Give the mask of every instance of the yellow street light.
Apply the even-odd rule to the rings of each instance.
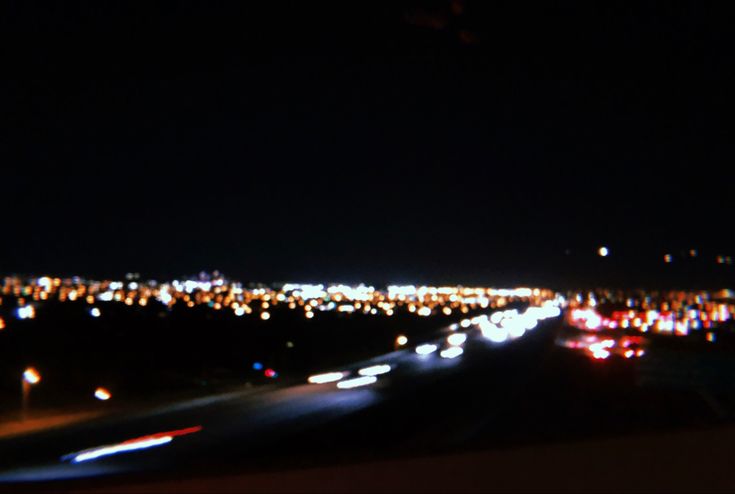
[[[31,386],[40,382],[41,376],[39,372],[33,367],[27,367],[22,375],[22,420],[24,421],[27,419]]]
[[[111,397],[111,393],[106,388],[102,387],[97,387],[94,393],[95,398],[99,400],[104,401],[109,400]]]

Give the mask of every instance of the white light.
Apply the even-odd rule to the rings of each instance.
[[[308,382],[314,384],[320,384],[338,381],[344,377],[345,373],[341,372],[330,372],[328,373],[320,374],[311,376],[308,378]]]
[[[515,338],[522,337],[526,330],[525,325],[523,321],[517,318],[513,318],[511,319],[504,319],[500,325],[507,330],[510,337]]]
[[[361,386],[363,386],[375,383],[378,379],[374,376],[365,376],[356,378],[338,382],[337,387],[341,389],[349,389]]]
[[[461,345],[466,341],[467,337],[468,336],[464,333],[455,333],[447,337],[447,341],[450,345],[455,346]]]
[[[161,445],[171,442],[173,438],[170,436],[164,436],[159,438],[155,438],[147,440],[98,448],[90,451],[81,453],[74,457],[73,462],[78,463],[99,458],[105,456],[113,455],[118,453],[144,449]]]
[[[430,354],[434,352],[438,349],[437,345],[433,344],[423,344],[418,346],[417,346],[415,350],[417,354],[422,355],[426,355]]]
[[[447,359],[451,359],[455,358],[459,356],[463,353],[463,349],[457,346],[453,346],[440,352],[440,356],[443,358]]]
[[[90,315],[93,317],[97,318],[100,317],[101,313],[100,309],[96,307],[93,307],[90,311]]]
[[[391,370],[391,366],[387,364],[380,364],[361,369],[357,372],[362,376],[374,376],[383,374],[387,373]]]
[[[506,328],[497,326],[497,325],[490,323],[480,325],[481,331],[484,337],[495,343],[500,343],[505,342],[508,338],[508,331]]]
[[[535,317],[527,315],[524,319],[523,321],[526,330],[530,330],[534,329],[537,325],[538,321]]]
[[[158,300],[165,305],[168,305],[172,300],[172,296],[166,291],[161,291],[159,295]]]
[[[609,254],[609,250],[607,247],[603,246],[601,246],[598,250],[598,255],[602,257],[607,257]]]
[[[107,389],[103,388],[100,387],[95,390],[94,396],[98,399],[104,401],[110,399],[111,395],[111,394]]]
[[[408,340],[408,338],[404,335],[399,335],[396,340],[396,342],[399,346],[403,346],[407,344]]]
[[[33,318],[35,315],[35,311],[33,306],[29,305],[21,307],[20,306],[17,310],[17,317],[20,319],[26,319]]]
[[[460,322],[460,326],[463,328],[466,328],[470,326],[471,325],[471,321],[468,319],[464,319]]]
[[[490,320],[492,323],[497,324],[503,319],[503,313],[501,312],[496,312],[491,315]]]
[[[24,371],[23,376],[24,380],[30,384],[37,384],[41,379],[40,375],[34,368],[29,368]]]
[[[242,316],[245,314],[245,310],[244,307],[240,306],[236,308],[234,312],[236,316]]]
[[[561,311],[558,307],[552,306],[550,307],[545,307],[545,312],[543,317],[546,318],[553,318],[557,317],[561,315]]]

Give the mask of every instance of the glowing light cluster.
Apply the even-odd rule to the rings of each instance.
[[[487,315],[477,316],[469,320],[470,325],[475,325],[484,337],[494,343],[502,343],[508,340],[520,338],[527,332],[537,327],[539,321],[560,316],[561,312],[559,305],[563,304],[563,299],[547,300],[540,306],[530,306],[521,314],[515,309],[494,312],[489,318]]]
[[[713,329],[732,319],[732,315],[735,311],[734,295],[727,289],[716,292],[686,292],[678,291],[668,292],[638,293],[633,296],[616,294],[609,291],[597,294],[577,294],[571,298],[567,321],[571,325],[580,329],[601,331],[614,330],[636,331],[643,333],[649,332],[666,335],[685,336],[697,331]]]
[[[536,305],[555,296],[552,291],[538,288],[491,288],[454,286],[390,285],[384,290],[365,285],[287,283],[278,288],[262,286],[247,288],[216,273],[210,276],[203,273],[200,279],[178,279],[170,282],[144,281],[136,277],[121,281],[108,280],[102,281],[86,280],[79,277],[63,278],[46,276],[24,280],[17,277],[7,277],[3,279],[2,294],[15,296],[19,299],[18,314],[19,318],[32,318],[36,315],[33,306],[19,300],[31,299],[36,302],[54,299],[62,302],[111,303],[122,303],[129,306],[145,306],[154,301],[170,308],[179,304],[189,308],[203,306],[216,311],[230,309],[235,316],[242,317],[253,314],[265,321],[271,319],[279,307],[302,311],[304,318],[313,319],[321,312],[333,311],[343,314],[356,314],[394,316],[400,309],[421,318],[436,315],[444,317],[485,309],[499,309],[514,301],[527,301]],[[97,311],[90,307],[90,315],[96,317]]]

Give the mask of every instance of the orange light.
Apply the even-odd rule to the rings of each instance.
[[[99,387],[95,390],[94,395],[98,400],[104,401],[108,400],[111,398],[111,394],[107,389],[102,387]]]
[[[29,367],[24,371],[23,375],[23,379],[30,384],[37,384],[41,379],[40,373],[33,367]]]

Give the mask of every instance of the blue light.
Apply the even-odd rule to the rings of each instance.
[[[252,366],[253,370],[254,370],[258,371],[263,369],[263,364],[260,362],[254,362]]]

